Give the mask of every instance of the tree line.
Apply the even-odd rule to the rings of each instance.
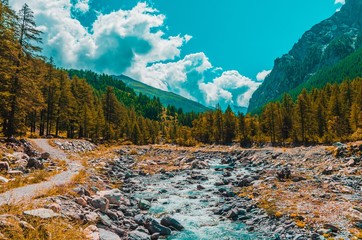
[[[245,147],[269,142],[276,144],[298,143],[303,144],[355,140],[362,139],[362,79],[347,80],[340,84],[328,84],[322,89],[303,90],[295,100],[288,93],[279,101],[267,104],[259,115],[234,113],[229,105],[224,112],[218,104],[214,110],[203,113],[186,113],[172,106],[164,107],[158,98],[136,93],[122,82],[110,76],[89,71],[58,69],[52,59],[46,60],[40,56],[41,32],[37,30],[32,11],[26,3],[17,14],[9,7],[7,1],[0,0],[0,109],[1,132],[7,137],[21,135],[42,136],[47,135],[62,136],[70,138],[90,138],[96,140],[119,140],[131,142],[135,144],[170,143],[191,146],[201,143],[208,144],[231,144],[236,142]]]

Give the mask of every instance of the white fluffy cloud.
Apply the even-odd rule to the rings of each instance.
[[[78,2],[74,5],[76,6],[74,6],[76,10],[80,11],[81,13],[85,13],[89,11],[89,0],[78,0]]]
[[[270,74],[272,70],[264,70],[260,72],[259,72],[256,77],[257,80],[260,81],[264,81],[266,77]]]
[[[206,98],[206,102],[210,105],[214,105],[220,103],[224,107],[229,104],[241,107],[246,107],[249,105],[249,101],[253,93],[258,87],[261,83],[256,82],[247,77],[243,76],[237,71],[224,71],[220,77],[216,78],[211,82],[207,83],[200,83],[199,86],[203,92]]]
[[[171,91],[204,104],[212,106],[220,102],[222,106],[229,104],[246,107],[252,94],[260,84],[240,74],[236,71],[224,71],[217,67],[213,67],[206,55],[201,52],[180,57],[182,46],[193,38],[189,35],[168,36],[164,31],[165,27],[165,16],[145,3],[139,3],[133,8],[129,10],[120,10],[105,14],[99,13],[96,19],[89,29],[85,27],[76,19],[72,17],[71,11],[75,9],[81,13],[85,13],[91,10],[89,6],[89,0],[78,0],[73,6],[69,0],[59,0],[55,1],[43,0],[10,0],[10,4],[17,10],[26,2],[34,12],[37,24],[44,33],[43,38],[43,54],[54,59],[56,64],[62,67],[69,68],[89,69],[94,71],[111,74],[125,74],[150,85],[166,91]]]

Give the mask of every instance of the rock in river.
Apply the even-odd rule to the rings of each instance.
[[[184,228],[177,220],[169,216],[166,216],[161,219],[161,223],[162,225],[167,227],[171,229],[177,230],[178,231],[182,231]]]

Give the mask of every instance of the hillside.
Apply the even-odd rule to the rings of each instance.
[[[177,108],[182,108],[184,112],[196,112],[194,113],[204,112],[210,110],[210,109],[206,107],[201,104],[183,97],[174,93],[164,91],[145,84],[123,75],[119,76],[116,76],[116,78],[123,81],[127,86],[131,88],[137,93],[142,93],[150,97],[154,97],[155,96],[159,98],[161,102],[164,106],[171,105]]]
[[[360,14],[362,10],[362,2],[359,0],[347,0],[345,5],[331,17],[314,26],[304,34],[288,53],[275,60],[273,70],[253,95],[251,99],[248,111],[253,112],[258,111],[264,105],[269,102],[280,98],[285,92],[289,92],[293,89],[299,89],[299,92],[294,92],[294,96],[299,93],[302,88],[300,86],[312,79],[316,86],[321,87],[329,81],[321,78],[327,69],[336,66],[339,62],[357,51],[362,46],[362,18]],[[339,77],[338,81],[341,81],[346,77],[336,73],[333,79],[328,80],[335,81]],[[353,68],[353,65],[346,66],[346,68]],[[348,77],[348,70],[343,70]]]

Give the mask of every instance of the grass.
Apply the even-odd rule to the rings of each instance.
[[[39,200],[33,200],[31,201],[25,201],[16,203],[9,201],[9,203],[1,206],[0,209],[1,220],[0,227],[0,239],[32,240],[34,239],[39,240],[65,240],[72,239],[76,240],[87,239],[83,231],[83,227],[81,223],[76,221],[72,221],[61,217],[52,219],[42,219],[35,217],[23,216],[24,211],[37,208],[43,205],[43,201]]]
[[[56,186],[54,186],[51,188],[40,192],[37,198],[38,199],[55,196],[67,195],[76,196],[76,193],[71,189],[74,189],[79,184],[84,184],[86,183],[88,179],[88,175],[86,171],[84,170],[80,170],[78,174],[74,175],[70,183]]]
[[[67,169],[66,165],[67,165],[65,161],[61,160],[55,160],[53,161],[57,164],[55,165],[60,168],[60,170],[54,171],[40,170],[36,170],[33,172],[25,176],[23,175],[13,177],[6,174],[2,176],[11,180],[7,183],[4,183],[0,185],[0,193],[3,193],[12,189],[25,186],[27,185],[34,184],[49,180],[51,177]]]
[[[5,226],[0,226],[1,233],[4,237],[8,239],[25,240],[37,239],[38,240],[69,240],[67,239],[77,240],[86,239],[86,235],[82,229],[82,225],[78,222],[72,221],[62,218],[46,219],[42,219],[34,217],[30,217],[20,216],[20,220],[27,222],[27,224],[18,221],[18,219],[11,217],[6,218],[6,222]]]

